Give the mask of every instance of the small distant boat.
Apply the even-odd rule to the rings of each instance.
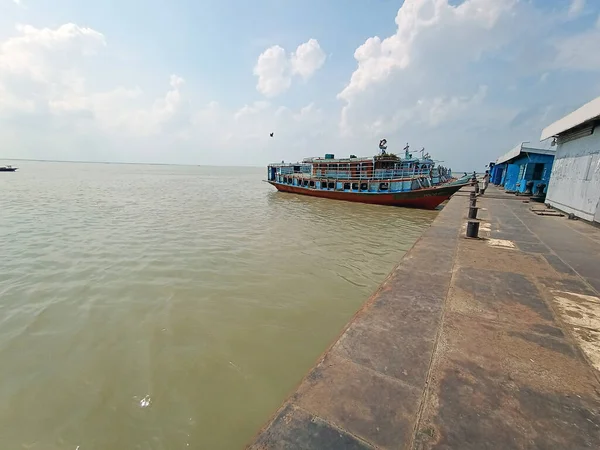
[[[406,145],[404,159],[386,152],[386,140],[382,139],[379,146],[382,154],[372,157],[357,157],[352,154],[349,158],[335,159],[333,154],[328,154],[323,158],[307,158],[298,163],[287,164],[283,162],[268,165],[267,181],[279,191],[297,194],[348,201],[384,205],[434,209],[468,183],[468,179],[464,177],[457,179],[452,177],[451,170],[441,167],[435,167],[435,162],[428,157],[414,158]]]
[[[15,172],[18,168],[7,165],[8,166],[0,167],[0,172]]]

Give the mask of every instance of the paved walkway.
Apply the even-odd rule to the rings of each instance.
[[[536,216],[529,208],[541,206],[490,188],[479,201],[482,239],[464,239],[468,193],[456,194],[379,290],[361,310],[248,448],[253,449],[553,449],[600,449],[600,230],[580,221],[570,221],[563,217]]]

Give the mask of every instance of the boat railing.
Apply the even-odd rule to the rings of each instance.
[[[294,166],[293,165],[291,166],[281,166],[277,169],[279,169],[279,173],[284,175],[288,175],[296,173],[301,173],[310,174],[312,171],[312,167],[308,166],[300,166],[300,172],[297,171]]]
[[[395,170],[387,170],[379,169],[374,171],[368,170],[364,170],[358,173],[350,171],[348,171],[314,170],[314,177],[337,179],[373,179],[380,180],[384,179],[407,178],[430,176],[430,169],[417,169]]]

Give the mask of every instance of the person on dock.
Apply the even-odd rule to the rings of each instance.
[[[480,190],[480,194],[478,195],[484,195],[486,188],[488,187],[490,178],[489,171],[486,171],[484,176],[483,178],[482,187]]]

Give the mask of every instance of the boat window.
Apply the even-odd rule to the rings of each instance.
[[[352,190],[358,190],[358,183],[352,183]]]
[[[321,183],[321,189],[326,189],[327,187],[327,182],[323,181]]]
[[[383,191],[384,190],[388,190],[389,188],[389,187],[388,183],[380,183],[379,188],[379,190]]]
[[[308,184],[308,180],[303,180],[302,184],[303,186],[307,186]]]
[[[315,185],[315,182],[311,180],[310,182],[309,180],[309,187],[313,187],[314,189]]]
[[[344,183],[343,185],[343,189],[346,190],[350,190],[350,188],[351,184],[349,183]]]
[[[361,183],[360,186],[360,190],[368,190],[368,184],[366,183]]]
[[[334,189],[335,185],[335,183],[331,182],[328,183],[328,188],[330,189]]]

